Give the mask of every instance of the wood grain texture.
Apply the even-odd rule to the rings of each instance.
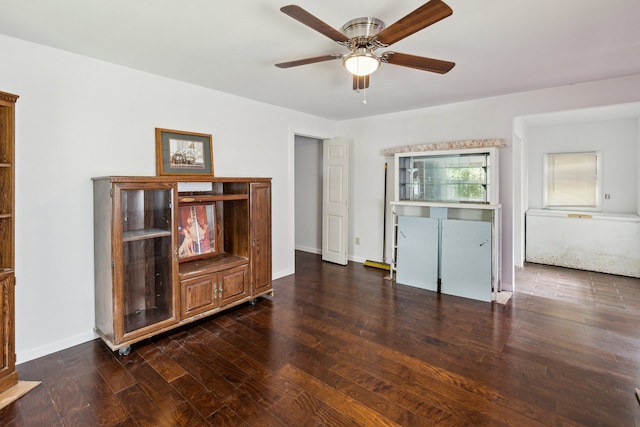
[[[4,92],[0,92],[0,393],[4,392],[18,384],[18,373],[16,369],[15,336],[15,294],[16,276],[14,275],[15,263],[15,149],[15,104],[19,96]]]
[[[387,272],[352,263],[345,267],[320,261],[319,255],[296,254],[296,274],[273,282],[278,297],[244,305],[136,344],[128,356],[118,356],[97,339],[17,366],[23,380],[42,380],[42,385],[0,411],[3,426],[123,425],[144,426],[387,426],[640,426],[640,408],[635,392],[640,383],[640,301],[640,280],[600,274],[587,274],[565,269],[531,266],[516,272],[520,289],[505,306],[434,293],[385,281]],[[625,305],[599,305],[575,292],[572,299],[556,292],[559,285],[577,289],[590,286],[610,295],[621,291]]]

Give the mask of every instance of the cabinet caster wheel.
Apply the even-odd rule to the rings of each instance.
[[[130,345],[119,349],[118,352],[120,356],[124,356],[129,355],[131,350],[131,346]]]
[[[257,298],[253,298],[255,299],[250,300],[250,304],[253,306],[256,305],[257,301]]]

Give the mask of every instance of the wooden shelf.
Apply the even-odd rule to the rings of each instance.
[[[125,332],[128,333],[147,327],[172,318],[171,312],[167,309],[161,309],[157,307],[152,307],[145,310],[140,310],[134,313],[131,313],[124,316],[125,328]]]
[[[183,263],[180,264],[179,269],[179,275],[181,279],[210,273],[246,264],[249,262],[249,258],[231,254],[224,252],[211,257]]]
[[[179,203],[202,203],[219,201],[238,200],[248,200],[248,194],[244,193],[239,194],[235,194],[213,195],[209,195],[179,196]]]

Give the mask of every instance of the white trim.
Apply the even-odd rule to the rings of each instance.
[[[321,248],[313,248],[305,246],[296,245],[295,248],[296,251],[300,251],[315,254],[321,254],[322,252]]]
[[[22,351],[18,353],[16,363],[19,364],[27,362],[74,346],[99,338],[99,336],[93,331],[87,332],[56,341],[48,343],[45,345],[29,349],[28,351]]]
[[[298,131],[289,125],[288,132],[288,189],[288,204],[287,215],[289,219],[288,223],[287,238],[288,261],[287,270],[290,274],[295,274],[295,190],[295,140],[296,136],[306,137],[320,140],[331,139],[331,137],[322,136],[318,136],[311,132]]]

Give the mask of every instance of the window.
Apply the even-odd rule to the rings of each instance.
[[[600,166],[601,155],[597,152],[577,152],[575,153],[549,153],[545,155],[544,174],[545,181],[544,186],[544,205],[548,208],[574,208],[592,210],[596,210],[600,208]]]

